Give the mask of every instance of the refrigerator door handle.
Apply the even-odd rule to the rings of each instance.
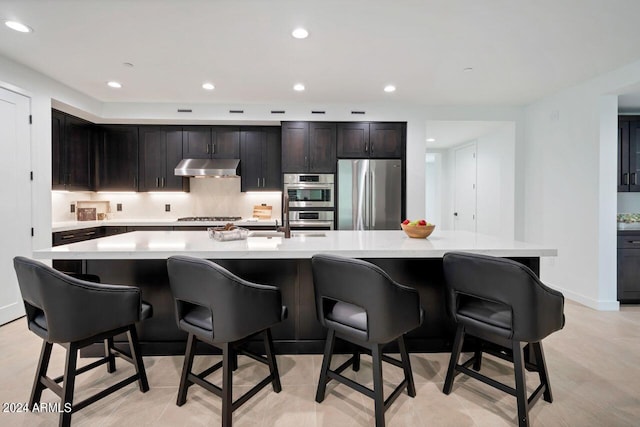
[[[364,173],[364,178],[365,190],[364,192],[365,196],[364,217],[365,215],[364,228],[362,229],[369,230],[371,227],[371,223],[370,219],[371,211],[371,191],[370,174],[367,166]]]
[[[371,203],[370,207],[371,214],[370,229],[375,229],[376,223],[376,193],[375,188],[376,190],[376,185],[375,170],[371,167],[370,172],[370,197]]]
[[[365,229],[366,216],[366,177],[362,175],[363,161],[353,161],[353,173],[354,177],[353,184],[353,193],[355,206],[353,230],[361,230]]]

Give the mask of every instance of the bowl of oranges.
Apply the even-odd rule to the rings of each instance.
[[[401,223],[401,227],[408,237],[413,238],[426,238],[432,233],[435,228],[435,224],[432,224],[423,219],[413,221],[406,219]]]

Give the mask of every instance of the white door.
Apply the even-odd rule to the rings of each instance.
[[[476,178],[477,174],[476,157],[476,142],[459,148],[454,149],[455,166],[454,177],[454,230],[463,230],[476,232]]]
[[[0,325],[24,315],[24,309],[12,260],[16,255],[31,256],[31,227],[30,134],[29,116],[30,112],[30,99],[16,93],[0,88],[0,193],[2,197],[0,204],[0,220],[3,225],[3,234],[0,249]]]

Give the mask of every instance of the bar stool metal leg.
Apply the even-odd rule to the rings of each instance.
[[[68,344],[63,381],[62,396],[62,405],[60,417],[60,427],[66,427],[70,426],[73,407],[73,399],[76,370],[78,347],[73,343]],[[70,411],[65,410],[70,407]]]
[[[545,401],[552,403],[553,401],[553,397],[549,381],[549,378],[541,342],[531,344],[534,352],[540,381],[541,384],[544,384],[545,390],[543,396]]]
[[[454,378],[456,374],[456,369],[462,348],[464,340],[464,327],[460,323],[457,328],[456,336],[454,342],[448,369],[443,389],[443,393],[447,394],[447,395],[451,393]]]
[[[385,422],[384,414],[385,412],[385,405],[383,391],[382,360],[382,353],[380,345],[374,345],[372,348],[372,359],[373,379],[374,387],[373,385],[375,413],[375,423],[376,427],[385,427]]]
[[[131,358],[133,362],[136,372],[138,375],[138,380],[139,388],[141,392],[147,392],[149,389],[146,373],[141,355],[137,333],[134,325],[130,325],[129,329],[127,333],[131,354]]]
[[[412,372],[409,355],[407,351],[403,336],[399,336],[398,341],[399,347],[405,378],[407,382],[407,392],[410,397],[416,397],[416,392]]]
[[[39,360],[35,379],[33,385],[28,408],[33,409],[34,404],[40,403],[42,393],[46,386],[42,383],[41,378],[45,376],[47,372],[53,344],[43,340],[43,343]]]
[[[188,339],[185,352],[185,356],[183,366],[179,388],[177,400],[176,402],[177,406],[183,406],[186,402],[187,393],[189,386],[193,383],[188,378],[192,368],[195,352],[197,340],[194,335],[195,334],[189,333]]]
[[[222,392],[222,427],[232,427],[233,400],[232,397],[233,396],[232,389],[233,381],[232,377],[233,367],[233,355],[230,353],[234,353],[229,343],[223,343],[221,346],[223,353],[223,369]]]
[[[512,350],[513,348],[513,355],[516,391],[517,404],[518,410],[518,422],[520,427],[529,427],[528,416],[528,405],[525,373],[523,352],[521,343],[517,341],[513,341]]]
[[[105,356],[108,360],[107,365],[107,373],[111,373],[115,372],[116,368],[115,360],[115,356],[112,351],[114,346],[113,337],[109,337],[104,340]]]
[[[327,373],[329,369],[333,352],[335,341],[335,332],[333,329],[329,329],[325,345],[325,349],[323,359],[320,375],[316,397],[316,402],[320,403],[324,400],[326,388],[326,385],[328,381]]]
[[[266,354],[269,365],[270,373],[273,377],[272,381],[272,385],[274,392],[278,393],[282,390],[281,386],[277,364],[277,362],[273,351],[273,347],[272,336],[269,328],[265,330],[264,342]]]

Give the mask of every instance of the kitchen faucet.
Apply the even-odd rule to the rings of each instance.
[[[282,207],[283,227],[277,227],[277,219],[276,222],[276,227],[277,231],[284,232],[284,238],[290,238],[291,234],[289,216],[289,196],[287,192],[283,196]]]

